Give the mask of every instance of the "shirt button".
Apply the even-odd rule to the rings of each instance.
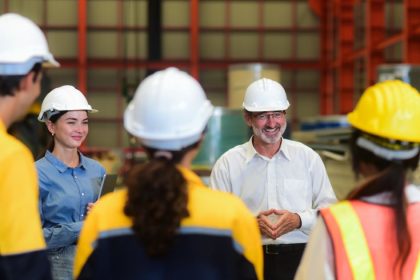
[[[85,215],[81,214],[81,218],[82,217]]]
[[[83,196],[86,194],[82,193],[80,194]]]

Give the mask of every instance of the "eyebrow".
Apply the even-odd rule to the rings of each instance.
[[[67,120],[71,120],[78,121],[79,119],[72,117],[68,117],[64,119]],[[81,120],[84,121],[88,120],[88,118],[84,118],[84,119]]]

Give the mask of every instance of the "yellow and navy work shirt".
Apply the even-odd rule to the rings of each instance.
[[[76,254],[74,276],[78,279],[154,279],[262,279],[262,247],[257,222],[240,199],[229,194],[211,190],[205,187],[198,177],[190,170],[179,167],[188,185],[188,208],[190,216],[182,220],[176,239],[172,247],[165,256],[153,258],[147,255],[141,242],[134,234],[131,228],[133,221],[123,213],[128,191],[124,190],[104,196],[97,204],[88,216],[82,229]]]
[[[20,142],[15,138],[7,133],[4,125],[0,120],[0,205],[1,209],[0,214],[0,279],[51,279],[49,263],[45,251],[45,242],[43,238],[39,213],[38,208],[38,189],[36,172],[32,156],[29,150]]]

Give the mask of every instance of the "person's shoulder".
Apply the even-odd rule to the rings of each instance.
[[[232,147],[225,152],[222,156],[224,155],[228,155],[242,153],[245,151],[246,151],[248,142],[241,144]]]
[[[233,147],[229,149],[221,155],[217,161],[228,161],[232,160],[236,161],[239,159],[237,158],[245,157],[248,147],[248,142],[241,144]]]
[[[299,151],[306,153],[312,154],[316,154],[316,153],[312,148],[305,144],[301,142],[289,139],[282,138],[284,142],[283,142],[287,147],[287,148],[292,150]]]
[[[43,156],[39,158],[35,161],[35,165],[38,172],[38,177],[39,175],[40,179],[47,177],[48,177],[48,175],[54,165],[51,161],[51,158],[56,158],[50,152],[46,152]],[[48,153],[49,155],[49,156],[47,155]],[[50,159],[47,158],[50,157]]]
[[[126,217],[124,213],[124,209],[127,199],[127,188],[123,188],[111,193],[106,194],[98,200],[93,208],[92,213],[97,219],[101,220],[101,223],[108,229],[128,226],[130,224],[130,220]]]
[[[127,188],[123,188],[107,194],[106,194],[99,199],[98,204],[103,206],[100,206],[105,209],[107,208],[111,208],[120,207],[124,205],[126,201],[127,193]]]
[[[4,154],[9,153],[13,154],[19,152],[19,153],[23,152],[25,153],[29,152],[30,153],[29,149],[19,140],[13,136],[7,133],[3,134],[5,135],[1,135],[0,140],[0,145],[2,148],[2,153]]]
[[[104,168],[100,162],[98,160],[94,159],[93,159],[82,154],[81,153],[81,157],[83,158],[83,163],[87,165],[88,166],[97,168],[104,169]]]
[[[46,163],[47,159],[46,160],[45,156],[43,156],[39,158],[35,161],[35,164],[37,167],[42,165]]]
[[[217,205],[216,209],[217,208],[223,211],[227,209],[233,210],[237,209],[241,209],[244,205],[240,198],[230,193],[205,187],[203,188],[199,188],[198,191],[200,195],[197,196],[198,199],[202,199],[202,202],[199,204],[203,203],[211,205],[212,208],[216,208],[213,206]]]
[[[196,226],[229,230],[233,228],[234,224],[239,220],[243,221],[245,220],[251,222],[253,219],[251,212],[247,209],[244,203],[237,197],[229,193],[205,188],[200,188],[189,195],[189,205],[190,217],[183,221],[184,226]]]
[[[1,147],[0,158],[6,159],[10,157],[17,157],[26,158],[29,160],[33,161],[33,159],[32,155],[30,151],[23,143],[13,136],[6,133],[0,137],[0,145]]]

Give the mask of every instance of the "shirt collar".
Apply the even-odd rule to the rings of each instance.
[[[253,158],[257,155],[261,157],[255,149],[252,143],[253,136],[251,136],[251,137],[247,143],[245,143],[245,147],[246,153],[245,158],[246,156],[246,163],[250,162],[252,159]],[[283,155],[286,159],[290,161],[291,159],[287,141],[286,142],[284,138],[282,138],[282,143],[280,148],[276,155],[273,157],[277,157]]]
[[[278,154],[283,154],[286,159],[290,161],[291,161],[291,155],[289,143],[285,138],[282,138],[282,143],[279,151]]]
[[[245,147],[246,155],[245,154],[246,159],[246,163],[250,162],[253,157],[258,154],[254,147],[252,143],[253,136],[252,135],[247,143],[245,143]]]
[[[65,172],[69,167],[64,163],[56,157],[48,150],[47,149],[45,156],[45,157],[53,166],[57,168],[57,170],[61,173]],[[79,152],[78,152],[80,160],[80,162],[78,166],[75,168],[81,168],[85,169],[85,162],[86,160],[84,156]]]

